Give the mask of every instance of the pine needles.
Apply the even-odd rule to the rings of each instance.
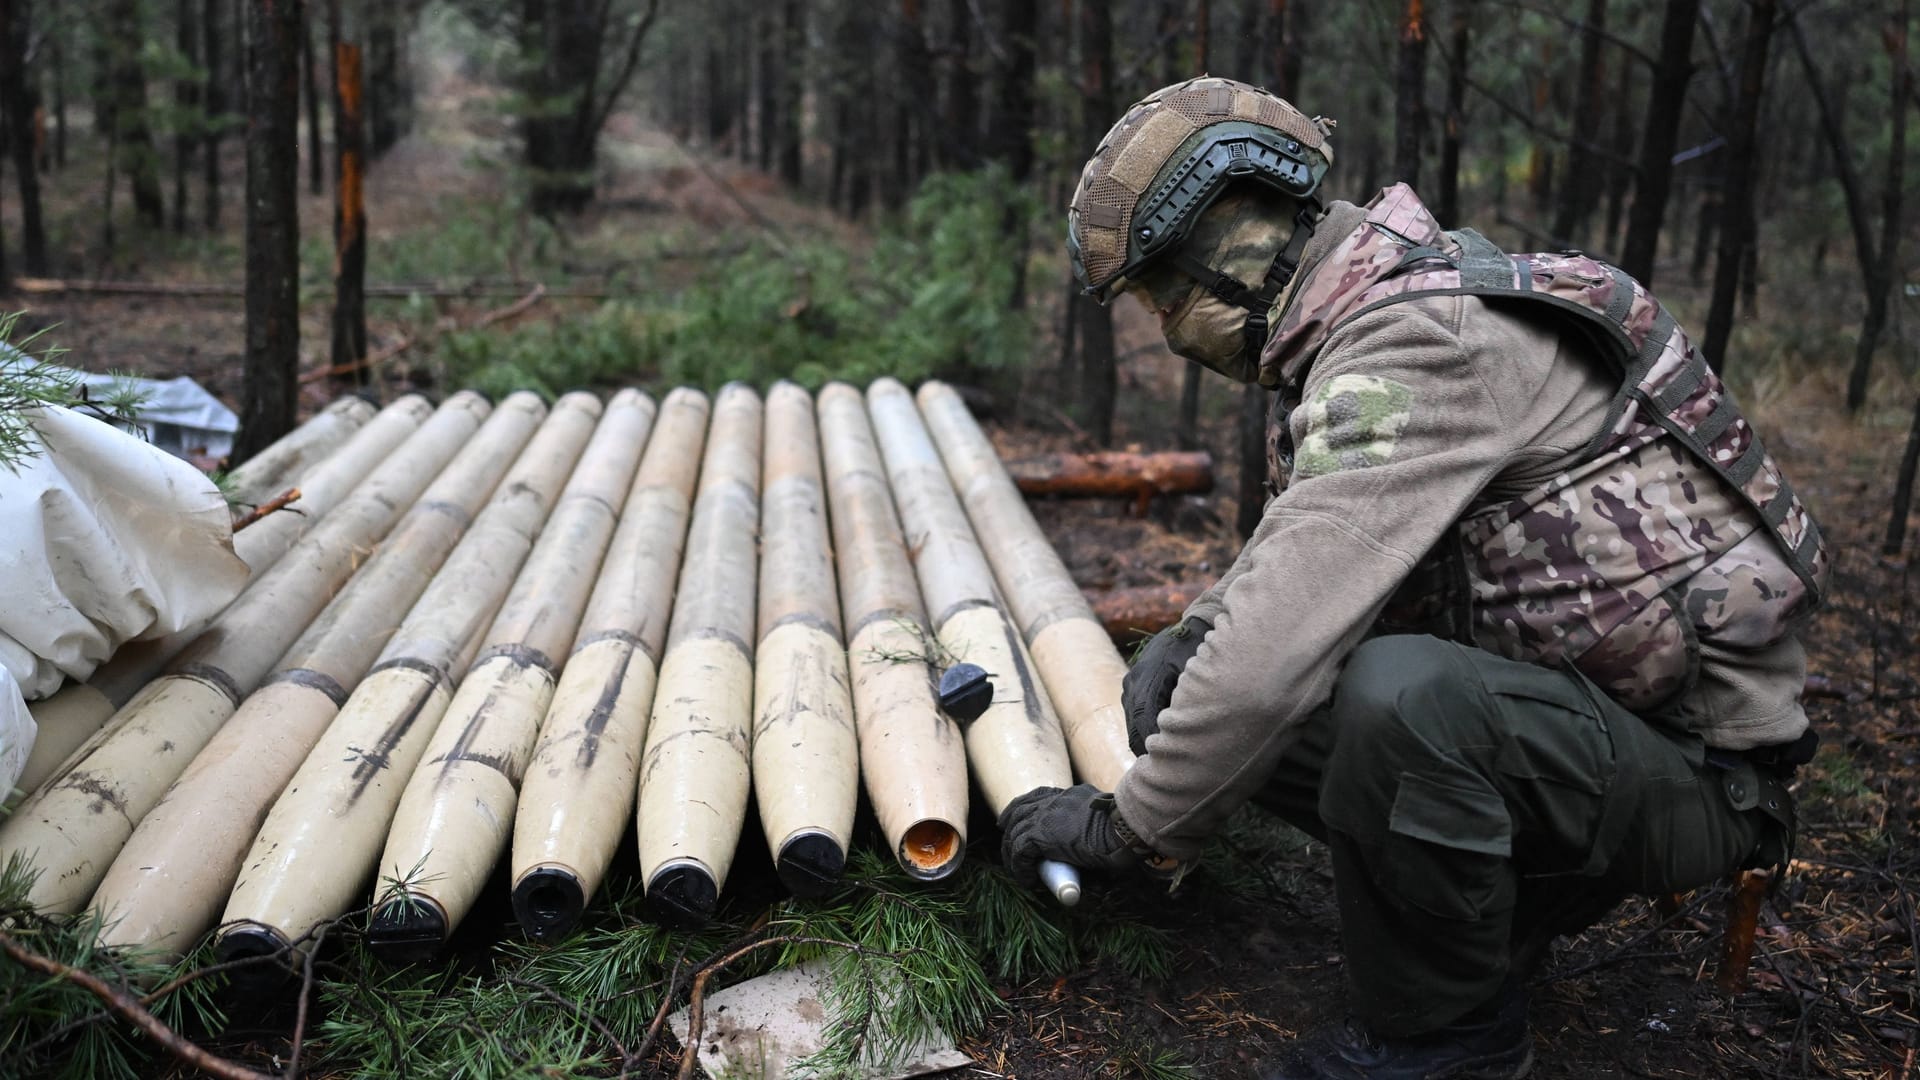
[[[40,439],[31,426],[30,413],[40,408],[59,407],[80,409],[110,423],[127,425],[138,412],[144,395],[123,379],[117,379],[106,393],[96,397],[72,374],[52,363],[65,351],[50,344],[41,347],[38,360],[27,356],[26,349],[44,336],[44,329],[13,342],[21,312],[0,313],[0,467],[11,469],[40,453]]]

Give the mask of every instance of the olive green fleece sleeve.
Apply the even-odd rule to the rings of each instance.
[[[1405,302],[1353,320],[1335,333],[1313,367],[1290,421],[1297,450],[1295,475],[1286,491],[1269,501],[1260,524],[1207,604],[1215,627],[1187,666],[1143,756],[1118,785],[1118,810],[1141,840],[1166,856],[1192,858],[1222,821],[1261,787],[1309,712],[1326,701],[1343,662],[1406,575],[1540,426],[1527,413],[1545,365],[1519,365],[1490,387],[1491,350],[1461,341],[1463,311],[1488,318],[1479,300],[1447,297]]]

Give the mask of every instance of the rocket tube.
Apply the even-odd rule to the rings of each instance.
[[[487,406],[476,394],[460,394],[451,399],[269,571],[247,588],[169,668],[80,750],[0,828],[0,855],[22,852],[42,870],[27,899],[49,914],[72,912],[85,902],[138,822],[364,560],[366,555],[475,431]]]
[[[749,791],[753,680],[752,664],[762,409],[758,394],[742,384],[729,384],[717,394],[672,617],[642,758],[638,797],[638,847],[641,873],[650,906],[666,922],[702,924],[713,912],[741,834]]]
[[[563,398],[537,431],[354,692],[276,800],[244,860],[241,874],[221,918],[220,955],[227,958],[280,952],[306,936],[316,925],[347,912],[374,870],[403,787],[415,769],[451,698],[452,673],[467,669],[566,476],[570,473],[592,426],[592,412]],[[515,394],[501,409],[523,399]],[[536,400],[526,407],[544,412]]]
[[[710,410],[704,394],[681,387],[666,395],[542,728],[521,788],[512,841],[513,906],[523,928],[535,939],[553,940],[573,929],[611,861],[633,810],[640,757],[685,538]]]
[[[266,813],[431,578],[453,548],[539,422],[542,410],[531,395],[509,399],[477,432],[388,535],[381,547],[289,650],[261,688],[250,695],[135,830],[94,895],[92,906],[104,916],[103,944],[159,948],[176,955],[188,949],[219,915]]]
[[[224,485],[230,497],[240,506],[250,508],[271,499],[296,484],[303,473],[307,473],[337,450],[377,412],[376,407],[365,398],[349,395],[339,399],[226,475]]]
[[[752,757],[753,785],[767,842],[781,880],[797,895],[815,895],[833,886],[843,871],[858,795],[858,751],[822,483],[820,451],[812,400],[800,386],[784,381],[771,388],[767,401],[763,466],[762,531],[770,539],[761,552]]]
[[[558,665],[572,641],[617,522],[656,412],[651,399],[631,388],[612,398],[489,631],[479,659],[461,682],[420,764],[402,792],[380,863],[381,876],[409,882],[383,899],[369,926],[368,943],[399,960],[433,954],[463,920],[507,844],[522,777],[553,694]]]
[[[1056,708],[1076,772],[1087,783],[1111,792],[1134,759],[1128,744],[1120,690],[1128,668],[1053,547],[1040,528],[998,456],[957,393],[944,384],[929,381],[917,393],[919,406],[1000,588]]]
[[[993,700],[966,728],[966,744],[972,771],[996,818],[1013,799],[1039,786],[1071,786],[1071,766],[1059,723],[1020,639],[997,597],[992,574],[909,393],[898,381],[883,377],[868,388],[869,409],[915,563],[923,596],[942,650],[954,660],[976,664],[994,678]]]
[[[903,870],[922,880],[938,880],[957,870],[963,856],[968,803],[966,748],[958,726],[939,710],[926,655],[931,637],[907,548],[859,390],[845,384],[831,384],[820,391],[817,404],[844,625],[849,639],[848,659],[863,781],[884,835]]]
[[[273,514],[234,535],[234,551],[249,566],[249,584],[258,580],[311,528],[394,453],[431,416],[433,409],[420,395],[406,395],[357,429],[339,450],[301,474],[302,496],[288,511]],[[166,664],[196,639],[204,625],[174,633],[158,639],[127,642],[84,683],[72,683],[29,708],[40,732],[17,785],[24,791],[34,791],[63,766],[69,757],[165,668]]]

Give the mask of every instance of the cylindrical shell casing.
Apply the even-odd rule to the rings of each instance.
[[[929,381],[916,394],[920,409],[996,578],[1006,604],[1029,649],[1058,713],[1076,771],[1082,779],[1103,790],[1112,790],[1133,760],[1128,744],[1120,691],[1127,667],[1054,548],[1040,528],[987,437],[972,418],[960,396],[944,384]]]
[[[994,697],[986,712],[967,727],[966,743],[972,771],[996,817],[1011,799],[1035,787],[1071,785],[1071,766],[1057,717],[998,598],[991,571],[910,394],[895,380],[883,377],[869,387],[868,402],[888,474],[895,493],[925,601],[941,646],[953,659],[981,665],[994,680]]]
[[[524,779],[513,832],[512,861],[516,908],[528,931],[542,937],[569,929],[605,873],[633,810],[640,759],[656,685],[657,659],[664,644],[710,409],[704,394],[682,387],[666,396],[552,701]],[[554,903],[541,896],[540,878],[559,877],[568,886]]]
[[[849,638],[848,662],[862,777],[880,825],[901,866],[916,877],[935,880],[956,870],[963,855],[968,803],[966,750],[959,728],[939,710],[927,658],[931,636],[903,535],[861,394],[846,384],[833,384],[820,391],[817,404],[844,627]]]
[[[405,788],[382,858],[383,876],[409,880],[405,900],[430,900],[436,907],[441,931],[448,934],[462,920],[506,844],[521,780],[555,687],[555,658],[570,644],[614,529],[654,416],[654,404],[637,390],[625,390],[610,403],[490,629],[486,651],[463,680],[420,768]],[[397,935],[419,945],[410,922],[377,915],[370,935],[376,942]]]
[[[329,693],[310,684],[290,681],[271,683],[252,695],[221,736],[238,723],[276,736],[270,739],[215,739],[198,755],[160,804],[142,822],[95,892],[93,905],[103,916],[102,945],[154,948],[176,956],[188,950],[214,922],[226,900],[244,854],[272,802],[320,734],[337,714],[339,705]]]
[[[519,784],[554,686],[554,676],[545,658],[508,650],[482,659],[462,681],[395,810],[379,865],[380,878],[408,882],[407,897],[433,901],[448,932],[466,915],[506,844]]]
[[[781,879],[798,892],[818,891],[837,880],[843,868],[858,796],[858,753],[821,473],[821,460],[812,399],[796,384],[781,382],[770,389],[766,410],[761,524],[771,542],[762,545],[756,662],[752,771],[764,833]]]
[[[339,449],[303,474],[302,498],[292,510],[273,514],[234,535],[234,551],[249,567],[249,585],[274,566],[301,537],[423,425],[433,410],[422,396],[406,395],[354,430]],[[70,684],[48,698],[28,706],[40,733],[17,785],[22,791],[34,792],[65,765],[68,759],[201,633],[202,625],[154,639],[127,642],[83,684]]]
[[[550,500],[577,461],[600,406],[587,395],[567,395],[554,408],[388,644],[372,671],[356,690],[276,802],[253,845],[222,921],[245,920],[290,941],[345,910],[377,863],[396,806],[451,700],[449,672],[464,670],[473,659],[545,517]]]
[[[297,941],[318,924],[351,908],[379,854],[403,784],[416,766],[451,697],[447,679],[433,667],[400,663],[375,671],[364,679],[277,799],[254,840],[219,922],[258,924],[288,942]]]
[[[308,420],[227,474],[226,487],[230,496],[241,506],[258,505],[296,485],[300,477],[332,454],[376,414],[376,406],[365,398],[348,396],[336,400]]]
[[[749,760],[752,716],[752,664],[762,409],[758,395],[744,385],[730,384],[718,394],[687,541],[679,588],[643,753],[638,798],[638,847],[643,880],[655,906],[669,901],[661,889],[663,867],[702,875],[695,900],[681,912],[692,919],[704,918],[724,881],[740,836],[750,784]]]
[[[0,830],[0,851],[33,853],[42,875],[28,895],[47,911],[72,911],[89,896],[135,826],[347,578],[478,426],[488,407],[477,395],[461,394],[450,399],[409,441],[271,570],[246,591],[182,655],[158,684],[169,684],[165,693],[143,693],[75,754],[40,792],[27,799]],[[99,816],[102,794],[111,793],[115,816]]]
[[[95,893],[92,906],[104,915],[106,945],[155,946],[178,953],[212,925],[233,886],[248,849],[271,806],[462,534],[546,412],[533,395],[514,395],[501,405],[413,506],[372,557],[289,650],[267,685],[252,694],[141,822]]]

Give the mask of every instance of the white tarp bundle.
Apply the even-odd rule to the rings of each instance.
[[[138,393],[141,401],[130,420],[140,428],[148,442],[177,457],[196,455],[215,460],[229,455],[239,426],[237,414],[198,383],[186,376],[160,380],[121,374],[88,372],[43,362],[37,363],[10,346],[0,343],[0,372],[31,370],[38,376],[63,383],[81,385],[91,399],[99,400],[126,389]]]
[[[24,412],[36,451],[10,468],[0,464],[0,665],[10,677],[1,686],[0,729],[0,792],[11,786],[25,755],[18,729],[3,726],[20,697],[37,699],[53,692],[65,678],[84,679],[125,641],[172,633],[216,615],[247,583],[248,568],[233,552],[229,510],[213,483],[192,466],[107,423],[66,409],[46,408]]]

